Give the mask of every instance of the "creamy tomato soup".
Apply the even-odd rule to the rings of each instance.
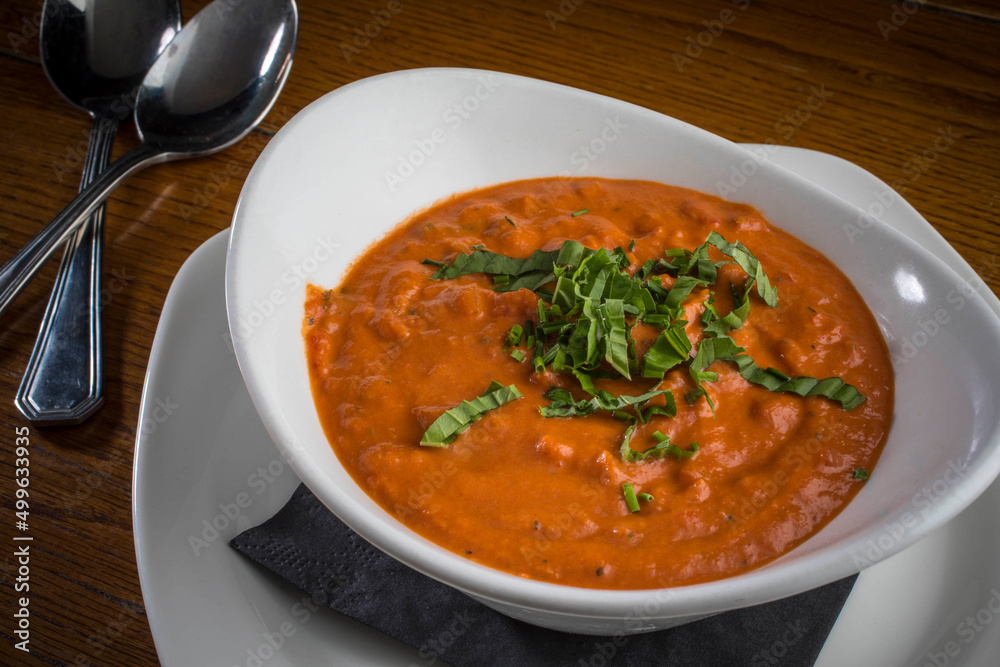
[[[514,182],[455,196],[409,218],[355,261],[340,286],[308,288],[303,329],[315,406],[334,451],[358,484],[381,506],[418,534],[466,558],[524,577],[582,587],[629,589],[685,585],[736,575],[773,560],[818,531],[850,501],[874,467],[887,436],[893,405],[892,368],[876,322],[849,280],[819,252],[770,224],[753,208],[697,192],[646,181],[553,178]],[[471,258],[481,259],[485,271],[451,269]],[[517,273],[534,254],[541,269]]]

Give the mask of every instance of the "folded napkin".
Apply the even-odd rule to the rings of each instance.
[[[781,666],[813,664],[853,585],[855,576],[793,597],[745,609],[731,611],[671,629],[641,635],[597,637],[546,630],[504,616],[449,587],[416,572],[371,546],[328,511],[306,487],[301,484],[287,504],[270,520],[235,537],[229,544],[246,556],[310,594],[314,601],[354,618],[418,649],[430,665],[434,657],[457,666],[623,666],[670,665]]]

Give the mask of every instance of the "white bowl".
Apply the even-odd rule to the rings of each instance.
[[[915,243],[818,186],[726,140],[660,114],[613,99],[549,83],[504,74],[462,69],[423,69],[381,75],[345,86],[308,105],[271,140],[248,176],[235,213],[227,264],[228,317],[239,365],[263,423],[293,469],[326,506],[368,541],[406,564],[516,618],[558,630],[595,634],[629,633],[669,627],[714,613],[782,598],[843,578],[898,552],[955,516],[989,486],[1000,470],[1000,321],[988,305],[997,301],[970,269],[961,277]],[[417,536],[374,503],[343,469],[322,431],[310,391],[301,329],[305,282],[335,286],[350,262],[371,243],[415,211],[456,192],[512,180],[561,174],[647,179],[694,189],[755,205],[769,220],[822,251],[850,277],[877,319],[892,354],[896,376],[895,422],[876,470],[852,503],[815,536],[773,563],[746,574],[704,584],[657,590],[601,591],[532,581],[481,566]]]

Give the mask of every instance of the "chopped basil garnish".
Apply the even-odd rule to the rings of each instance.
[[[643,453],[631,448],[630,441],[638,423],[646,423],[653,415],[676,416],[676,405],[671,391],[653,389],[638,396],[616,396],[595,386],[595,380],[639,376],[660,382],[671,369],[685,366],[696,388],[684,396],[689,404],[704,396],[714,415],[715,405],[704,384],[717,381],[718,373],[707,369],[716,361],[735,363],[742,377],[769,390],[829,398],[849,411],[866,400],[857,389],[838,378],[790,377],[773,368],[761,369],[728,334],[744,325],[750,316],[752,291],[768,306],[777,306],[777,292],[757,259],[741,242],[730,243],[714,230],[698,248],[666,250],[662,259],[650,260],[630,275],[630,261],[622,248],[590,250],[577,241],[567,240],[556,250],[535,252],[526,259],[507,257],[477,246],[448,263],[427,259],[423,262],[438,267],[431,279],[448,279],[475,273],[492,276],[496,292],[530,289],[538,296],[538,321],[512,327],[502,347],[518,363],[530,355],[533,367],[538,374],[548,369],[574,377],[589,399],[575,399],[568,389],[553,387],[544,395],[551,403],[538,409],[544,417],[580,417],[601,409],[628,423],[620,449],[623,460],[636,461],[669,455],[688,459],[699,450],[696,442],[686,451],[664,439]],[[715,286],[719,267],[734,262],[749,276],[743,286],[730,285],[734,308],[722,316],[714,305],[715,293],[709,290],[700,319],[704,337],[694,345],[687,335],[684,304],[695,290]],[[640,321],[661,331],[641,357],[631,332]],[[708,248],[714,247],[733,261],[711,261]],[[664,396],[664,404],[646,405],[657,396]],[[571,214],[577,216],[589,212],[589,208]]]
[[[734,294],[734,304],[739,304],[725,316],[720,316],[713,306],[705,311],[708,316],[709,321],[705,323],[704,334],[709,337],[717,337],[722,336],[733,330],[738,329],[744,325],[749,315],[751,302],[749,298],[753,280],[747,286],[741,298],[737,299]]]
[[[631,431],[629,431],[628,436],[621,446],[620,452],[624,460],[630,462],[641,461],[647,458],[662,458],[666,456],[673,456],[678,459],[685,459],[692,458],[699,450],[698,442],[693,442],[688,450],[683,449],[676,445],[670,443],[669,437],[657,431],[652,435],[657,444],[642,453],[630,447]]]
[[[652,391],[639,396],[615,396],[603,390],[599,391],[589,400],[574,401],[569,391],[558,387],[552,387],[543,396],[551,401],[549,405],[538,407],[543,417],[566,417],[590,415],[599,410],[603,410],[613,413],[621,412],[630,407],[638,406],[637,416],[644,424],[650,413],[642,411],[642,406],[652,398],[662,395],[666,396],[666,406],[653,406],[663,411],[655,414],[666,414],[671,417],[676,414],[676,407],[672,396],[668,390]]]
[[[736,262],[756,284],[758,295],[770,306],[774,308],[777,304],[777,289],[771,285],[757,258],[740,242],[730,243],[717,232],[713,231],[709,235],[706,243],[711,244],[725,254],[733,258]]]
[[[453,442],[458,435],[469,427],[471,423],[482,417],[485,413],[498,408],[507,403],[522,397],[521,393],[513,383],[505,387],[494,380],[484,393],[474,399],[464,401],[455,407],[445,412],[432,423],[421,439],[420,444],[425,446],[442,447]]]
[[[853,478],[863,481],[868,479],[869,475],[868,470],[858,468],[853,470]]]
[[[865,397],[854,387],[835,377],[820,380],[805,376],[793,378],[773,368],[762,369],[756,365],[750,356],[728,336],[720,336],[716,338],[705,338],[699,344],[697,353],[690,367],[693,373],[701,371],[717,360],[732,362],[736,364],[742,377],[752,383],[760,385],[773,392],[792,392],[802,397],[821,396],[840,403],[844,410],[851,410],[865,401]]]
[[[665,373],[675,366],[689,361],[689,354],[692,347],[686,333],[684,324],[675,324],[660,333],[653,345],[646,353],[643,358],[642,377],[662,379]]]
[[[773,392],[792,392],[802,397],[813,396],[821,396],[840,403],[843,409],[850,410],[864,403],[866,399],[858,389],[837,377],[830,377],[821,380],[805,376],[792,378],[773,368],[760,369],[746,353],[727,359],[736,363],[742,376],[750,382],[763,386]]]
[[[622,486],[623,495],[630,512],[634,513],[639,511],[640,507],[633,487],[631,483],[625,482]]]
[[[503,351],[506,352],[512,347],[519,345],[521,343],[525,330],[521,325],[517,325],[515,324],[508,333],[503,347]]]
[[[623,496],[631,513],[640,511],[639,499],[645,502],[651,502],[655,498],[650,494],[645,492],[636,494],[633,485],[628,482],[622,484]]]

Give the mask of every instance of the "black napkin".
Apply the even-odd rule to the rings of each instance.
[[[310,594],[314,602],[354,618],[418,649],[430,664],[435,657],[457,666],[553,666],[592,667],[666,665],[784,666],[813,665],[853,585],[855,576],[793,597],[745,609],[731,611],[671,629],[642,635],[597,637],[546,630],[504,616],[449,587],[420,574],[374,548],[329,512],[305,486],[301,484],[287,504],[270,520],[235,537],[229,544],[246,556]]]

